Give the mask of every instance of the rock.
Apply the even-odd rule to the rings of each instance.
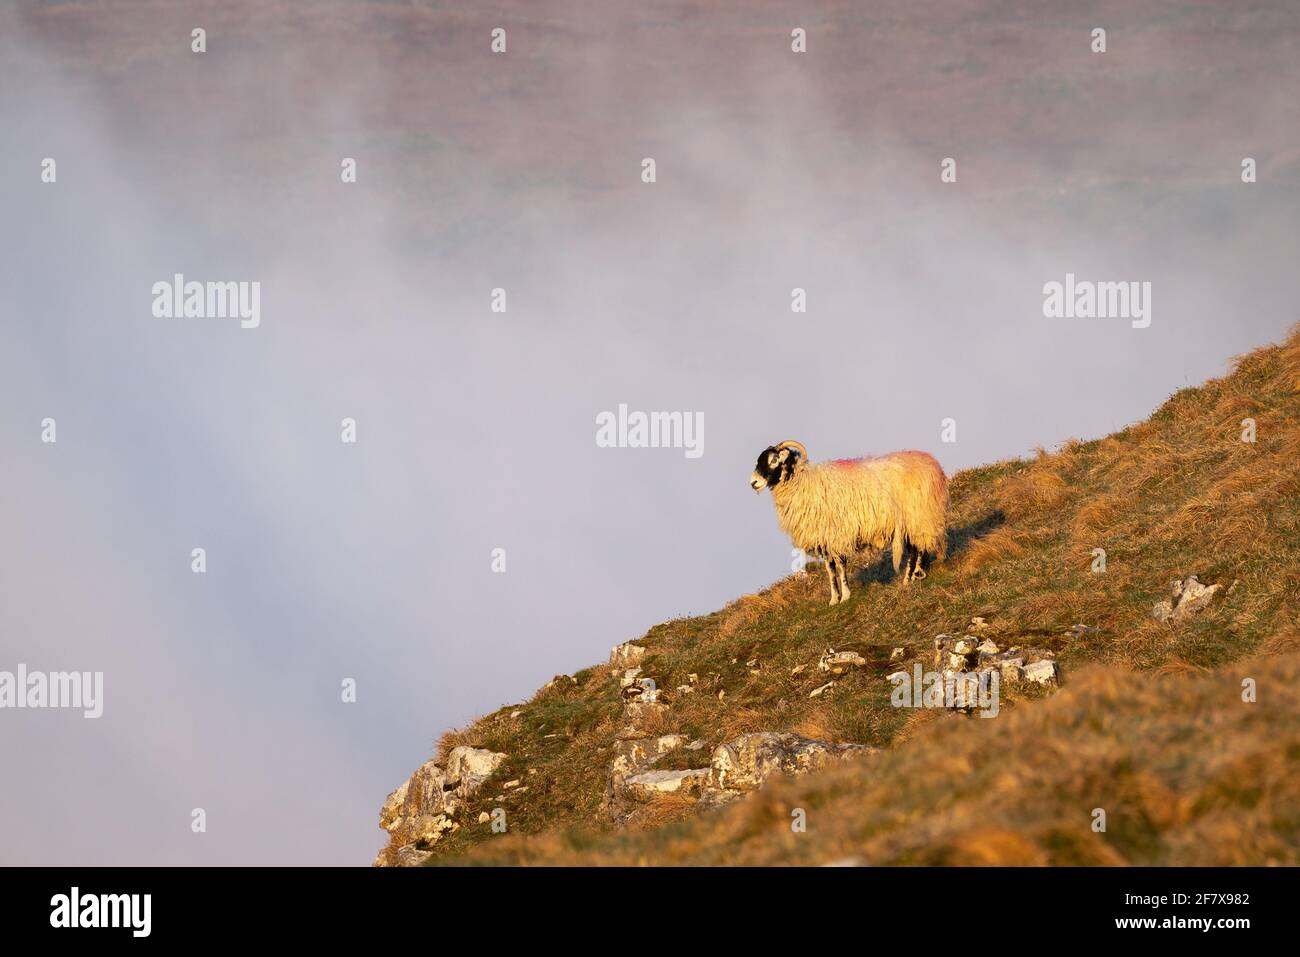
[[[612,648],[609,663],[612,668],[623,670],[640,665],[644,659],[647,650],[642,646],[636,645],[631,642],[626,642]]]
[[[623,793],[633,800],[648,801],[662,795],[679,793],[690,796],[699,796],[709,779],[710,768],[668,771],[646,771],[627,777],[623,783]]]
[[[854,744],[835,745],[802,737],[790,732],[760,732],[740,736],[714,749],[708,768],[677,770],[655,770],[651,768],[659,753],[680,747],[680,736],[666,736],[635,742],[623,741],[611,772],[610,786],[606,796],[606,807],[616,823],[625,823],[633,816],[636,806],[666,794],[677,794],[693,799],[700,810],[720,807],[759,787],[774,773],[798,774],[824,767],[849,757],[870,754],[876,749]],[[694,751],[703,746],[703,741],[695,741],[683,746]]]
[[[708,782],[710,789],[752,791],[775,773],[799,774],[833,764],[847,756],[870,753],[875,750],[861,745],[834,745],[802,737],[790,732],[759,732],[744,735],[718,746],[713,753]]]
[[[975,653],[978,646],[977,640],[972,636],[965,636],[952,643],[951,651],[956,654],[964,657],[968,657]]]
[[[636,680],[640,675],[642,670],[639,666],[634,668],[625,669],[619,679],[621,688],[627,688],[636,684]]]
[[[1194,574],[1184,579],[1176,580],[1171,583],[1171,599],[1158,602],[1153,608],[1153,616],[1160,621],[1176,621],[1202,610],[1208,606],[1222,586],[1217,584],[1207,586],[1200,583]]]
[[[904,680],[909,678],[908,672],[902,670],[887,675],[885,680],[892,684],[896,684]]]
[[[461,746],[452,749],[447,758],[446,765],[446,785],[456,789],[459,796],[464,797],[478,788],[507,758],[506,754],[483,749]]]
[[[484,811],[478,815],[477,822],[480,824],[488,823],[491,819],[491,815],[488,812]]]
[[[969,627],[971,631],[978,633],[982,632],[988,628],[985,618],[982,616],[973,616]]]
[[[999,670],[1001,679],[1004,683],[1018,683],[1022,678],[1022,670],[1025,664],[1025,654],[1016,647],[1003,652],[987,656],[981,655],[980,666],[987,668],[995,668]]]
[[[558,687],[572,687],[578,684],[577,679],[569,675],[557,675],[550,680],[541,690],[543,692],[551,690]]]
[[[934,643],[935,652],[934,661],[934,665],[937,669],[943,667],[947,661],[947,657],[953,643],[953,639],[949,636],[945,634],[940,634],[935,638]]]
[[[434,845],[443,835],[458,830],[459,826],[448,814],[441,814],[431,818],[421,818],[411,832],[415,839],[416,845],[424,849]]]
[[[999,654],[1000,650],[996,643],[986,637],[976,648],[979,664]]]
[[[634,788],[629,782],[645,775],[662,756],[685,746],[688,739],[680,735],[672,734],[618,741],[608,777],[603,808],[615,823],[624,823],[631,812],[630,802],[642,802],[653,797],[652,792],[666,793],[671,787],[658,778],[643,779]],[[679,781],[676,788],[686,787],[686,793],[694,795],[700,788],[690,788],[689,782]]]
[[[514,779],[506,782],[502,785],[503,789],[509,790],[520,786],[521,782],[519,779]]]
[[[626,701],[624,705],[624,718],[632,728],[638,727],[647,720],[652,720],[657,716],[665,715],[668,711],[667,704],[653,700],[643,700]]]
[[[798,675],[802,673],[807,669],[807,665],[801,664],[791,670],[790,674],[792,677]]]
[[[409,779],[392,792],[385,801],[380,811],[380,827],[399,839],[399,843],[413,843],[416,838],[414,833],[425,818],[431,819],[442,814],[448,807],[446,780],[443,770],[435,761],[431,760],[415,771]]]
[[[944,707],[957,711],[966,712],[974,710],[978,704],[978,676],[974,673],[962,671],[944,670],[942,674],[944,693]]]
[[[407,844],[392,850],[381,852],[374,862],[374,866],[379,867],[391,866],[404,867],[420,866],[432,856],[432,851],[419,849],[413,844]]]
[[[832,680],[815,689],[809,694],[809,698],[815,698],[819,697],[824,693],[835,686],[836,682]]]
[[[742,798],[746,792],[734,790],[719,789],[705,786],[695,807],[699,810],[712,810],[722,807]]]
[[[842,674],[851,667],[863,667],[868,662],[861,656],[852,651],[836,652],[832,648],[828,648],[822,656],[818,665],[819,670],[836,674]]]
[[[890,660],[891,662],[904,660],[906,654],[905,649],[901,647],[896,647],[891,651]]]
[[[515,710],[510,713],[510,718],[515,719],[519,718],[523,712],[520,710]]]
[[[380,811],[380,826],[390,834],[390,844],[376,859],[376,865],[400,864],[401,848],[407,845],[419,845],[422,852],[459,826],[454,819],[464,800],[474,793],[506,759],[507,755],[483,749],[462,746],[453,749],[448,755],[445,769],[432,760],[424,764],[388,796]]]
[[[686,737],[679,735],[662,735],[664,736],[624,740],[619,742],[616,746],[614,759],[611,765],[611,783],[616,787],[627,777],[646,769],[648,765],[663,755],[685,745]]]
[[[1044,659],[1028,665],[1023,670],[1023,677],[1025,681],[1047,686],[1057,685],[1057,678],[1058,674],[1056,662],[1050,659]]]

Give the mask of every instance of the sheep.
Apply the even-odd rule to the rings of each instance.
[[[935,458],[919,451],[902,451],[875,458],[844,459],[812,464],[802,443],[790,440],[768,447],[759,455],[750,483],[756,494],[770,488],[780,524],[798,549],[826,561],[833,606],[849,597],[846,572],[846,558],[862,548],[882,549],[890,545],[895,574],[906,557],[907,565],[901,585],[926,577],[925,563],[943,558],[946,548],[947,479]]]

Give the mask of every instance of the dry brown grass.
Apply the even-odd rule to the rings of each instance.
[[[1026,534],[1011,528],[1001,528],[973,541],[956,564],[960,572],[968,574],[997,563],[1024,555],[1026,550],[1025,542]]]
[[[1300,651],[1300,622],[1285,628],[1261,644],[1259,650],[1262,656],[1278,656],[1292,654]]]
[[[1300,696],[1293,691],[1300,679],[1300,654],[1248,661],[1224,672],[1162,677],[1088,669],[1053,698],[995,721],[949,719],[930,723],[903,745],[860,765],[847,765],[813,777],[779,781],[735,806],[659,834],[610,836],[576,853],[518,837],[481,849],[474,857],[503,863],[704,864],[824,863],[853,856],[874,864],[1019,865],[1050,864],[1300,864]],[[790,833],[790,809],[804,807],[809,825],[806,835]],[[1262,689],[1258,704],[1241,701],[1241,679],[1250,676]],[[1105,832],[1091,829],[1096,807],[1106,811]]]

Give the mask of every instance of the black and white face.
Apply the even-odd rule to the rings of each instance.
[[[758,493],[767,488],[774,488],[782,482],[788,480],[793,474],[800,458],[800,454],[797,449],[771,446],[764,450],[758,457],[755,469],[751,476],[751,487]]]

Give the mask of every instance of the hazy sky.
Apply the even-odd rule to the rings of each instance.
[[[0,863],[368,863],[385,838],[376,823],[382,798],[427,757],[436,735],[592,662],[666,617],[710,611],[789,572],[790,552],[767,498],[747,488],[755,455],[775,440],[801,439],[816,459],[923,447],[952,470],[1111,431],[1146,416],[1173,390],[1224,372],[1229,356],[1279,338],[1297,316],[1300,9],[1282,0],[1217,10],[1157,3],[1137,17],[1122,3],[888,3],[864,17],[854,4],[660,4],[654,14],[593,3],[517,3],[461,13],[435,3],[5,4],[0,22],[0,669],[104,671],[104,714],[0,709]],[[261,323],[153,317],[151,286],[174,276],[261,283]],[[1043,318],[1043,283],[1079,278],[1152,283],[1152,321]],[[704,450],[597,448],[596,415],[619,407],[703,413]],[[1106,54],[1088,50],[1093,25],[1110,25]],[[790,52],[790,28],[809,29],[808,53]],[[207,26],[208,53],[190,52],[192,27]],[[358,182],[340,183],[341,158],[357,159]],[[190,572],[191,548],[207,549],[207,574]],[[1240,182],[1245,156],[1258,159],[1259,183]],[[957,159],[957,183],[940,183],[940,160]],[[509,33],[504,56],[488,49],[496,25]],[[808,312],[791,313],[792,288],[807,289]],[[357,420],[358,442],[340,442],[342,418]],[[41,443],[43,418],[57,419],[57,444]],[[658,182],[641,182],[642,158],[656,158]],[[191,833],[191,809],[207,811],[207,833]],[[507,289],[507,313],[490,311],[493,288]],[[340,701],[342,679],[357,680],[358,702]],[[57,160],[57,183],[41,183],[43,158]],[[507,573],[491,572],[492,549],[506,549]],[[957,442],[939,441],[947,417],[957,420]]]

